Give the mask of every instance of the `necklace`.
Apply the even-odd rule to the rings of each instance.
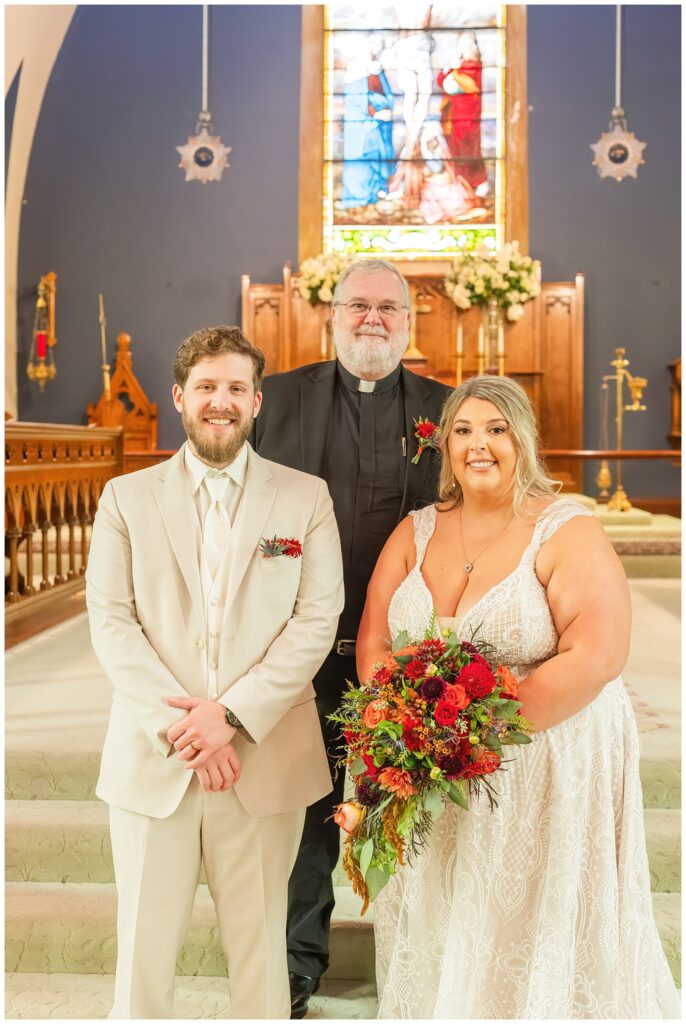
[[[462,506],[460,506],[458,514],[459,518],[459,527],[460,537],[464,561],[463,569],[469,575],[472,571],[476,562],[481,556],[506,530],[514,518],[514,512],[513,514],[502,529],[498,532],[474,558],[470,560],[466,553],[464,542],[462,524]]]

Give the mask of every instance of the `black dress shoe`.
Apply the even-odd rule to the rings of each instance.
[[[291,1019],[300,1019],[304,1018],[307,1012],[310,997],[319,989],[321,979],[291,972],[289,972],[289,978],[291,1001]]]

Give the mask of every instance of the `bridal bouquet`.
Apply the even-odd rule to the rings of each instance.
[[[353,260],[352,254],[332,252],[307,259],[302,262],[297,282],[297,286],[301,296],[313,305],[321,303],[331,303],[333,296],[333,291],[338,280],[342,273]]]
[[[447,799],[468,810],[470,796],[484,789],[493,808],[497,797],[489,776],[501,767],[505,745],[529,743],[531,726],[520,714],[516,679],[507,667],[492,662],[487,645],[459,641],[454,631],[434,638],[435,616],[423,640],[412,643],[406,632],[398,635],[389,654],[377,665],[371,678],[357,687],[349,682],[338,711],[329,717],[342,726],[346,750],[340,762],[348,767],[355,784],[355,800],[339,805],[333,818],[347,834],[343,862],[355,893],[363,898],[362,914],[407,856],[419,852]]]
[[[498,306],[506,311],[507,320],[518,321],[524,312],[523,304],[540,294],[540,262],[520,253],[518,242],[514,241],[504,245],[500,250],[494,251],[479,249],[462,253],[455,260],[444,280],[445,291],[459,308],[465,310],[474,305],[487,305],[490,300],[495,300]]]

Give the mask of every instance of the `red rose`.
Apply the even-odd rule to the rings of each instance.
[[[291,557],[301,557],[302,553],[302,545],[298,540],[292,539],[283,539],[282,542],[285,546],[284,554]]]
[[[373,759],[369,754],[363,754],[362,759],[366,767],[366,774],[369,779],[374,779],[378,776],[380,769],[375,766]]]
[[[438,702],[434,714],[434,718],[439,725],[446,726],[453,725],[458,717],[459,709],[455,704],[443,699]]]
[[[435,433],[436,427],[434,423],[429,421],[418,424],[416,433],[420,435],[423,438],[430,438]]]
[[[353,742],[354,735],[351,731],[346,729],[347,730],[343,730],[343,736],[345,741],[348,746]]]
[[[476,761],[472,762],[466,766],[463,772],[463,778],[469,778],[481,775],[490,774],[497,770],[501,762],[501,758],[495,751],[485,750]]]
[[[497,685],[497,681],[490,667],[486,662],[479,660],[464,667],[458,675],[455,682],[463,687],[468,695],[472,698],[479,698],[484,697],[491,693]]]
[[[422,661],[416,658],[415,658],[407,664],[404,668],[405,675],[414,680],[418,679],[425,675],[426,667]]]

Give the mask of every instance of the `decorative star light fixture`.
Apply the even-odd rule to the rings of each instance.
[[[627,124],[621,102],[621,5],[616,5],[616,63],[615,86],[615,104],[612,110],[612,119],[610,123],[610,131],[602,134],[600,140],[590,146],[596,155],[592,165],[597,167],[600,177],[611,177],[620,182],[626,176],[637,177],[637,167],[645,162],[642,157],[642,153],[647,144],[637,140],[635,134],[627,130]]]
[[[186,181],[196,180],[204,183],[221,180],[224,169],[229,166],[228,158],[231,148],[223,145],[220,136],[212,134],[213,129],[211,115],[208,109],[208,48],[209,44],[208,5],[203,4],[203,46],[202,69],[202,108],[199,114],[194,136],[189,136],[187,144],[176,148],[182,157],[179,166],[186,171]]]

